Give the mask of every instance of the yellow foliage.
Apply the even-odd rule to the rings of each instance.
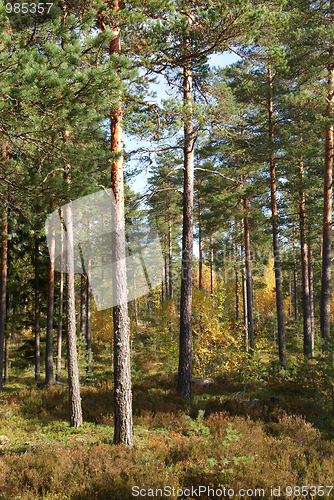
[[[274,258],[269,260],[268,265],[261,279],[262,287],[254,291],[254,302],[255,308],[260,314],[265,316],[270,312],[275,310],[276,304],[275,285],[274,262]]]
[[[211,292],[211,280],[210,267],[206,265],[203,262],[202,273],[202,283],[203,289],[209,293]],[[194,268],[193,277],[195,286],[198,287],[199,285],[199,268],[195,269]]]
[[[205,376],[213,371],[222,370],[225,364],[223,360],[222,354],[227,353],[228,350],[237,343],[237,339],[232,335],[232,331],[227,322],[222,321],[220,317],[221,313],[219,307],[213,306],[211,296],[203,291],[198,290],[194,290],[193,297],[193,326],[194,348],[194,368],[198,376]]]
[[[254,291],[254,302],[255,308],[258,313],[263,316],[267,316],[276,311],[276,290],[274,264],[274,258],[271,258],[265,271],[263,276],[261,278],[261,282],[264,286]],[[285,315],[289,315],[289,309],[290,299],[291,298],[287,297],[283,300],[283,304]]]
[[[113,338],[113,319],[112,308],[100,311],[97,311],[94,300],[92,300],[91,329],[92,327],[92,339],[94,344],[101,345],[111,344],[109,345],[112,346]]]

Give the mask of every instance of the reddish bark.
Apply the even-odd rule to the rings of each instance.
[[[322,282],[321,291],[320,314],[320,325],[322,337],[326,339],[330,338],[330,316],[331,284],[331,260],[332,238],[332,198],[333,166],[333,125],[330,125],[326,133],[325,163],[324,170],[324,199],[323,222],[322,268]],[[330,64],[327,69],[328,71],[328,97],[327,116],[332,117],[332,110],[334,99],[334,49],[330,47]],[[333,1],[330,1],[332,14],[331,16],[333,19]]]
[[[130,334],[127,297],[126,255],[125,232],[124,193],[123,168],[123,154],[122,107],[111,109],[110,118],[110,129],[111,135],[110,150],[113,155],[111,173],[111,186],[115,200],[114,208],[115,214],[112,247],[112,261],[118,263],[113,281],[113,295],[120,304],[113,307],[114,338],[114,386],[115,410],[114,444],[124,443],[131,446],[133,437],[131,376],[130,365]],[[113,32],[113,38],[110,45],[110,55],[121,53],[120,27],[114,27]],[[120,9],[120,2],[113,0],[113,10],[117,13]]]

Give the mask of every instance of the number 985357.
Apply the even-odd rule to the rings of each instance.
[[[5,4],[6,12],[9,14],[19,14],[24,15],[29,13],[32,14],[38,13],[39,14],[44,14],[44,13],[48,14],[53,5],[53,3],[10,3],[9,2]]]

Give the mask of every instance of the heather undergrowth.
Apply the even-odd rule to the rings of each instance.
[[[217,498],[334,498],[334,494],[316,488],[334,483],[333,364],[333,350],[330,346],[326,353],[319,350],[315,359],[306,359],[297,353],[289,358],[289,373],[282,373],[274,349],[264,332],[259,338],[257,351],[251,357],[245,352],[240,334],[224,319],[206,324],[205,336],[212,336],[212,357],[206,357],[206,351],[195,335],[195,348],[201,349],[194,365],[194,377],[211,377],[210,383],[204,386],[194,385],[192,400],[188,402],[177,395],[177,330],[173,320],[176,313],[168,302],[165,315],[171,318],[163,329],[159,313],[149,322],[140,324],[134,329],[135,341],[132,346],[132,372],[134,428],[134,444],[131,448],[113,445],[113,429],[114,407],[111,358],[112,346],[94,346],[93,377],[87,381],[84,361],[80,365],[81,391],[84,425],[76,430],[69,426],[69,408],[66,370],[62,371],[62,383],[51,387],[36,386],[31,368],[12,367],[10,383],[3,388],[0,400],[0,499],[47,500],[111,500],[174,498],[213,500]],[[195,321],[200,333],[203,319],[199,296]],[[308,485],[308,493],[302,495],[300,490],[285,487]],[[218,330],[224,335],[229,332],[223,342],[217,341]],[[202,491],[199,497],[199,486],[211,487],[211,493]],[[272,496],[272,488],[279,488],[279,495]],[[287,341],[294,338],[288,330]]]
[[[99,380],[82,386],[82,395],[85,424],[77,430],[70,428],[68,422],[67,391],[65,384],[49,388],[7,386],[1,399],[0,432],[2,439],[0,449],[0,499],[72,499],[120,499],[135,498],[136,486],[149,493],[149,489],[161,491],[167,486],[174,487],[175,495],[162,495],[162,498],[177,498],[177,489],[195,488],[204,485],[238,491],[242,488],[263,489],[266,495],[261,498],[271,498],[269,489],[274,486],[331,484],[334,477],[334,455],[333,426],[326,412],[303,397],[293,381],[278,381],[275,386],[251,381],[247,386],[227,378],[217,378],[215,384],[205,387],[194,387],[193,400],[189,404],[175,394],[175,375],[166,377],[159,371],[146,375],[140,384],[139,378],[134,383],[134,447],[113,446],[113,410],[112,383]],[[279,498],[297,498],[282,491]],[[201,494],[203,499],[217,497]],[[148,494],[138,498],[153,498]],[[321,498],[313,495],[306,498]],[[233,498],[243,498],[235,494]]]

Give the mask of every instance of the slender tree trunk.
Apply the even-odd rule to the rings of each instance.
[[[2,225],[2,239],[1,262],[1,277],[0,300],[0,388],[2,388],[3,384],[4,353],[5,330],[6,324],[6,306],[7,284],[7,265],[8,243],[7,237],[8,235],[8,218],[7,207],[4,207]]]
[[[312,244],[311,237],[309,237],[308,248],[308,266],[309,274],[308,272],[309,280],[310,304],[311,314],[311,323],[312,341],[313,342],[312,349],[313,353],[314,351],[314,293],[313,272],[313,257]]]
[[[47,312],[47,320],[46,343],[45,366],[45,383],[48,385],[54,385],[55,383],[53,368],[53,330],[54,308],[54,266],[55,244],[55,229],[52,225],[51,232],[49,254],[48,277],[48,289]],[[53,198],[50,205],[54,209],[55,203]]]
[[[58,324],[57,344],[57,348],[56,381],[61,383],[61,367],[62,345],[62,337],[63,315],[63,305],[64,285],[63,262],[63,228],[61,224],[60,235],[60,278],[59,301]]]
[[[86,298],[85,325],[83,325],[84,331],[84,338],[86,342],[87,362],[86,371],[88,381],[92,376],[92,365],[91,367],[92,359],[91,332],[91,300],[92,296],[91,285],[91,267],[92,263],[91,256],[91,246],[89,246],[88,252],[87,265],[86,274],[87,272],[86,290],[82,292],[84,294],[86,291]],[[88,223],[88,229],[89,237],[91,240],[91,227],[92,223],[90,220]]]
[[[292,317],[292,293],[291,278],[291,274],[289,274],[289,319],[293,318]]]
[[[243,314],[244,318],[245,338],[245,349],[247,353],[249,349],[248,326],[248,317],[247,310],[248,312],[247,299],[247,291],[246,274],[246,270],[244,267],[242,275],[242,280],[243,300]]]
[[[86,307],[86,339],[87,361],[87,365],[86,369],[88,380],[92,377],[92,355],[91,332],[91,286],[90,282],[91,264],[91,259],[88,259],[87,268],[87,277],[86,298],[87,302]]]
[[[322,262],[322,282],[321,291],[320,314],[320,322],[321,334],[324,339],[329,339],[330,335],[330,316],[331,284],[331,259],[332,237],[332,201],[333,163],[333,132],[334,128],[331,124],[326,133],[326,146],[325,155],[324,178],[324,199],[323,222],[323,239]],[[333,62],[334,56],[334,49],[330,46],[330,56],[331,62],[328,68],[328,96],[327,116],[331,118],[333,114],[334,90],[334,66]],[[331,0],[330,4],[331,10],[331,20],[333,23],[334,9],[334,2]]]
[[[12,314],[12,296],[7,294],[7,298],[6,303],[7,301],[6,310],[6,330],[7,330],[5,335],[4,360],[4,381],[5,383],[9,382],[9,349],[11,341],[11,338],[10,333],[8,327],[8,314],[9,310]],[[8,268],[10,267],[9,248],[8,250]]]
[[[164,271],[164,267],[163,265],[162,272],[161,285],[162,289],[162,293],[161,297],[162,303],[164,302],[165,298],[165,286]]]
[[[4,377],[4,382],[7,383],[9,382],[9,350],[11,339],[10,340],[10,335],[7,335],[5,341],[5,358]]]
[[[300,191],[299,195],[300,197],[299,203],[300,217],[300,233],[301,255],[301,266],[303,290],[303,310],[304,332],[304,354],[307,356],[313,356],[312,347],[311,313],[310,304],[309,282],[308,269],[307,252],[306,229],[305,197],[304,180],[304,167],[302,159],[299,160]]]
[[[210,238],[210,290],[213,306],[214,304],[214,262],[213,243],[213,236],[211,233]]]
[[[172,262],[173,250],[172,229],[171,205],[171,201],[169,201],[169,217],[168,221],[169,227],[168,239],[169,255],[169,299],[173,299],[174,294],[173,293],[173,260]]]
[[[295,228],[295,223],[293,220],[293,250],[294,280],[294,303],[295,321],[299,321],[298,300],[298,287],[297,274],[296,253],[296,249]]]
[[[285,339],[284,311],[283,306],[283,295],[281,269],[279,247],[278,222],[278,214],[276,194],[276,173],[274,153],[274,125],[273,102],[272,93],[273,79],[270,65],[269,63],[268,70],[269,95],[268,100],[268,116],[269,134],[270,156],[269,160],[270,166],[271,205],[272,217],[273,241],[274,260],[275,270],[276,296],[277,314],[278,334],[279,356],[280,362],[282,367],[287,370],[286,348]]]
[[[164,274],[165,278],[165,282],[166,298],[167,300],[169,297],[169,289],[168,282],[169,274],[168,257],[167,238],[166,234],[165,236],[165,256],[164,254],[165,269]]]
[[[39,245],[37,237],[35,243],[35,380],[39,382],[41,374],[40,353],[40,314],[39,291]]]
[[[81,426],[83,422],[82,413],[80,391],[78,364],[76,342],[76,329],[75,306],[74,261],[73,236],[72,213],[71,205],[69,203],[65,209],[66,226],[67,234],[67,262],[66,285],[67,313],[67,359],[68,371],[69,391],[71,412],[70,415],[71,426],[77,428]]]
[[[115,199],[115,214],[112,243],[112,261],[118,263],[113,278],[113,296],[118,302],[113,308],[114,342],[114,386],[115,408],[114,439],[114,444],[124,443],[130,445],[132,444],[133,436],[132,409],[131,375],[130,364],[130,333],[127,298],[126,254],[125,233],[124,192],[123,167],[123,142],[122,119],[123,110],[121,106],[111,109],[110,118],[111,143],[110,148],[113,155],[111,173],[111,185]],[[110,45],[110,56],[121,53],[121,31],[119,27],[113,27],[113,38]],[[114,0],[112,5],[115,14],[121,9],[119,0]],[[100,21],[100,28],[105,29],[104,23]]]
[[[248,330],[249,340],[249,346],[252,353],[255,347],[254,332],[253,310],[252,289],[252,278],[251,263],[250,240],[250,234],[248,214],[248,201],[246,197],[244,200],[244,233],[245,255],[245,265],[246,283],[247,305]]]
[[[202,290],[203,288],[203,252],[202,231],[202,215],[201,202],[200,191],[198,191],[198,197],[199,217],[199,289]]]
[[[190,59],[185,64],[183,70],[183,101],[186,111],[186,116],[184,124],[184,180],[183,203],[183,226],[182,249],[181,282],[180,319],[180,337],[179,360],[178,383],[177,391],[180,396],[190,399],[192,392],[192,288],[193,266],[193,232],[194,224],[193,220],[194,172],[194,145],[193,122],[192,85],[192,73]],[[189,48],[189,40],[186,40],[186,47]]]
[[[240,294],[239,287],[239,275],[238,260],[239,262],[237,239],[237,223],[235,220],[235,258],[236,268],[235,279],[235,292],[236,304],[235,311],[236,323],[238,323],[240,314],[239,309],[239,292]]]
[[[85,338],[86,326],[86,296],[87,288],[85,276],[81,273],[80,286],[80,333],[81,337],[84,341]]]
[[[236,323],[240,322],[239,321],[240,314],[239,309],[239,292],[240,294],[239,287],[239,271],[237,266],[236,269],[236,273],[235,277],[236,281],[235,283],[236,305],[235,311]]]

